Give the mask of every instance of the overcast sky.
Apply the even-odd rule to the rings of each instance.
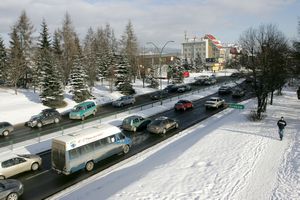
[[[263,23],[272,23],[277,25],[280,30],[284,32],[286,36],[292,39],[297,38],[297,21],[299,16],[300,4],[300,0],[189,0],[0,0],[0,33],[7,45],[9,38],[8,34],[11,30],[12,25],[16,22],[22,10],[25,10],[35,28],[36,32],[40,32],[40,25],[44,17],[52,34],[54,30],[61,27],[66,11],[70,14],[74,27],[82,40],[90,26],[94,28],[104,26],[108,22],[114,30],[118,38],[123,32],[128,21],[131,20],[136,34],[139,40],[140,46],[145,46],[147,42],[152,41],[160,47],[168,40],[173,40],[176,42],[168,44],[168,47],[181,48],[181,44],[184,38],[184,32],[186,31],[188,37],[200,37],[207,33],[212,34],[223,43],[228,43],[237,42],[241,33],[250,27],[257,27]]]

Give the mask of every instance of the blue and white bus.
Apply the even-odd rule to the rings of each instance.
[[[101,125],[85,129],[78,132],[58,137],[52,140],[51,160],[52,164],[52,169],[58,172],[63,174],[68,175],[82,169],[89,171],[93,170],[94,164],[106,158],[115,154],[123,153],[125,154],[129,152],[132,142],[132,140],[124,135],[118,127],[107,124],[103,124]]]

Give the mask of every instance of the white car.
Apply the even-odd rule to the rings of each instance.
[[[5,179],[12,176],[19,174],[26,171],[35,171],[39,169],[42,163],[42,160],[40,156],[36,155],[28,154],[22,155],[18,155],[10,154],[12,155],[3,156],[0,160],[0,179]]]
[[[135,97],[133,96],[123,96],[121,97],[115,101],[113,102],[112,103],[113,106],[116,107],[122,107],[129,104],[134,104],[135,102]]]
[[[225,104],[225,100],[219,97],[212,97],[207,101],[206,101],[204,105],[205,105],[206,109],[212,108],[216,108],[223,107]]]

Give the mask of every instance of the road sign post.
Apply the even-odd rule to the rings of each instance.
[[[246,107],[244,105],[240,104],[232,103],[228,103],[228,107],[230,108],[239,109],[243,109]]]

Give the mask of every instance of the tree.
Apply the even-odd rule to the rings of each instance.
[[[129,63],[126,58],[125,56],[119,55],[115,55],[115,69],[114,73],[116,78],[115,85],[116,86],[118,91],[119,91],[123,94],[128,95],[135,93],[132,87],[130,79],[130,71],[128,70],[130,67]]]
[[[2,80],[3,81],[7,79],[6,77],[7,71],[8,62],[7,58],[7,54],[3,40],[1,36],[0,37],[0,80]]]
[[[22,50],[21,45],[17,31],[16,27],[15,26],[12,28],[12,32],[10,35],[11,39],[10,42],[9,57],[8,55],[9,63],[9,68],[7,71],[8,75],[8,79],[12,86],[13,85],[15,89],[15,94],[17,94],[18,83],[20,80],[24,75],[24,71],[26,71],[27,65],[26,67],[24,55]]]
[[[29,76],[30,76],[32,72],[31,68],[32,60],[32,34],[34,30],[34,28],[32,24],[27,16],[25,11],[22,11],[22,12],[15,26],[15,30],[19,40],[20,46],[21,52],[22,50],[22,56],[19,58],[24,60],[21,62],[24,64],[24,68],[23,73],[24,77],[22,77],[22,82],[18,83],[21,85],[26,88],[27,87],[28,87],[29,80]]]
[[[40,34],[39,48],[38,71],[40,79],[41,90],[40,97],[43,104],[50,107],[58,107],[64,105],[64,101],[62,83],[60,79],[58,70],[53,59],[51,45],[50,37],[48,33],[48,28],[44,19],[42,25],[42,30]]]
[[[71,69],[70,78],[70,84],[72,87],[72,93],[74,94],[73,98],[76,102],[80,102],[90,98],[91,94],[90,95],[89,88],[87,82],[87,77],[88,77],[84,68],[82,64],[82,59],[80,56],[76,56],[74,60],[73,65]]]
[[[138,55],[138,47],[137,38],[134,32],[133,27],[131,21],[129,21],[122,36],[121,41],[121,53],[126,56],[128,61],[131,68],[129,69],[134,81],[136,77],[138,72],[138,68],[136,59]]]
[[[197,51],[196,56],[194,63],[194,67],[196,72],[200,72],[203,71],[203,64],[201,56],[199,52],[198,53]]]
[[[287,41],[282,32],[279,31],[276,26],[270,24],[266,25],[261,25],[258,29],[250,28],[243,33],[240,38],[240,44],[243,50],[242,54],[239,61],[242,65],[246,67],[250,72],[249,77],[250,75],[253,81],[251,86],[257,98],[257,108],[256,113],[258,118],[261,119],[261,113],[266,110],[268,93],[273,91],[277,89],[283,85],[287,76],[286,75],[287,67],[286,62],[286,58],[288,48]]]

